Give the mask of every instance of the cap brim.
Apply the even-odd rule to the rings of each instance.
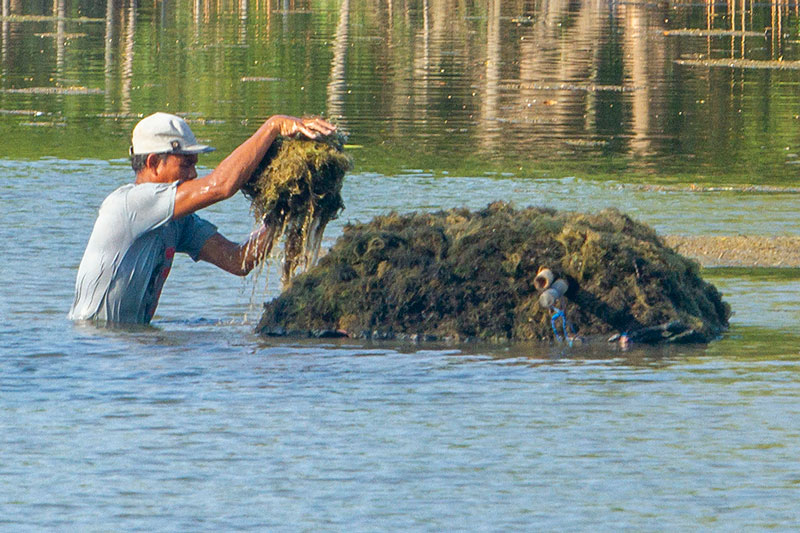
[[[172,152],[171,153],[190,155],[210,152],[215,151],[215,148],[207,145],[192,145],[184,148],[178,151]]]

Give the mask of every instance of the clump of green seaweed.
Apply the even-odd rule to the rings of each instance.
[[[257,221],[262,221],[271,232],[271,251],[283,237],[284,241],[284,255],[282,267],[282,280],[286,285],[298,269],[305,270],[316,262],[324,229],[330,220],[335,219],[344,207],[341,192],[345,173],[353,167],[352,159],[344,152],[345,134],[337,132],[317,140],[278,137],[273,143],[251,178],[241,189],[250,202]]]
[[[668,248],[654,230],[613,209],[594,214],[572,213],[540,208],[518,209],[499,201],[476,213],[462,208],[432,213],[388,214],[362,224],[350,225],[316,267],[296,277],[290,287],[266,305],[257,330],[264,335],[348,336],[358,338],[394,338],[505,341],[551,340],[555,337],[552,307],[543,307],[534,279],[543,266],[569,283],[569,289],[559,305],[577,335],[588,336],[623,332],[640,341],[708,342],[727,328],[730,310],[714,286],[700,279],[698,264]]]

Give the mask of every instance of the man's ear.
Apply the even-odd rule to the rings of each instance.
[[[157,168],[162,159],[159,155],[154,153],[151,153],[147,155],[145,162],[145,166],[154,170]]]

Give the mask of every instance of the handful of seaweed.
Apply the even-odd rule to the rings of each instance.
[[[304,271],[316,262],[323,233],[328,222],[336,218],[344,206],[341,194],[344,174],[352,168],[352,160],[343,150],[346,137],[341,133],[337,132],[318,140],[278,137],[273,143],[251,178],[241,189],[250,201],[256,219],[265,223],[272,233],[270,251],[284,237],[284,256],[282,268],[282,281],[287,284],[299,266]]]
[[[615,333],[643,342],[709,342],[727,328],[730,310],[714,286],[700,279],[698,265],[666,246],[654,230],[613,209],[593,214],[573,213],[537,208],[516,209],[499,201],[478,212],[456,209],[432,213],[388,214],[365,224],[349,225],[326,256],[315,267],[294,279],[291,287],[266,305],[258,329],[263,335],[347,335],[353,337],[507,341],[552,340],[568,328],[556,327],[557,310],[576,335],[585,336]],[[556,307],[544,301],[534,281],[543,266],[569,286]]]

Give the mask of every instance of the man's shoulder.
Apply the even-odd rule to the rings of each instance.
[[[128,183],[121,186],[109,194],[107,198],[121,196],[125,196],[132,193],[149,194],[158,194],[169,190],[177,185],[177,183],[165,183],[146,182],[142,183]]]
[[[100,209],[117,209],[126,207],[132,197],[135,197],[134,204],[140,204],[145,198],[154,198],[165,194],[169,194],[171,188],[174,188],[174,184],[166,183],[154,183],[149,182],[140,184],[132,183],[125,184],[119,187],[108,195],[104,200]]]
[[[112,198],[123,196],[136,185],[133,183],[128,183],[119,187],[107,195],[106,200]]]

